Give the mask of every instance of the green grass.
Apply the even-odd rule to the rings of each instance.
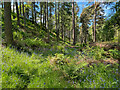
[[[3,51],[3,55],[2,64],[3,62],[2,69],[2,88],[15,88],[17,87],[22,88],[26,86],[27,84],[28,88],[43,87],[49,88],[56,87],[63,87],[70,86],[72,85],[67,85],[63,84],[67,81],[63,81],[65,80],[59,78],[59,76],[61,72],[57,71],[52,71],[52,66],[50,69],[50,64],[49,60],[45,59],[41,56],[38,56],[34,54],[31,55],[33,56],[28,56],[28,55],[24,53],[20,53],[17,51],[13,49],[7,48],[5,48],[1,51]],[[45,86],[44,84],[45,82]]]
[[[118,64],[113,65],[109,64],[106,66],[103,64],[102,63],[97,65],[95,64],[92,66],[88,67],[86,66],[87,64],[86,62],[82,62],[82,63],[76,65],[76,62],[81,60],[82,58],[82,56],[80,56],[81,53],[77,54],[79,55],[79,57],[77,60],[76,57],[71,57],[67,55],[61,54],[57,54],[46,57],[43,56],[39,54],[32,53],[32,55],[31,56],[26,53],[21,53],[16,50],[16,49],[11,48],[7,47],[9,48],[2,48],[3,59],[2,60],[2,88],[26,88],[24,87],[31,88],[75,88],[82,88],[86,87],[87,88],[91,87],[92,88],[96,87],[97,88],[118,88],[118,74],[119,76],[118,69]],[[58,63],[51,64],[51,59],[54,63],[54,61],[58,61]],[[113,66],[112,68],[110,67]]]

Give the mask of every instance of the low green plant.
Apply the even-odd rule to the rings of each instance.
[[[120,58],[120,51],[116,49],[112,50],[114,49],[111,49],[107,52],[111,55],[110,56],[116,59]]]

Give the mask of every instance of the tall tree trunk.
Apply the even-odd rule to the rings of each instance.
[[[75,25],[75,20],[74,7],[74,2],[72,2],[72,16],[73,28],[73,45],[77,44],[76,43],[76,38]],[[74,1],[75,0],[73,0],[73,1]]]
[[[4,2],[4,15],[5,29],[5,40],[7,44],[7,45],[12,44],[13,44],[13,37],[12,28],[11,15],[11,2]]]
[[[95,1],[95,6],[94,19],[94,42],[96,42],[96,3]]]
[[[26,23],[25,18],[26,20],[25,15],[25,11],[24,7],[25,9],[24,3],[25,2],[22,3],[23,13],[24,25],[25,26],[26,24],[25,21]]]
[[[16,2],[16,6],[17,16],[17,24],[20,25],[19,13],[18,7],[18,3],[16,1],[15,4]]]
[[[64,26],[63,19],[63,12],[61,10],[61,27],[62,39],[63,41],[63,35],[64,37],[63,33],[64,35],[63,28],[63,24]],[[61,7],[62,9],[63,11],[63,7]]]
[[[21,14],[21,1],[20,3],[20,16]]]
[[[87,42],[87,28],[85,31],[85,45]]]
[[[55,20],[56,24],[56,36],[57,34],[57,2],[55,2],[55,18],[56,22]]]
[[[45,29],[46,27],[46,1],[45,3],[45,7],[44,12],[45,16],[44,20],[45,18]]]
[[[50,4],[50,21],[52,20],[52,8]],[[48,22],[50,23],[49,29],[50,27],[50,30],[52,29],[51,23],[53,22]],[[51,31],[48,31],[50,32],[51,34]]]
[[[15,19],[15,14],[14,16],[15,11],[14,6],[14,1],[13,3],[13,19]]]
[[[49,17],[48,8],[48,0],[47,1],[47,26],[48,38],[48,43],[50,39],[49,32],[49,24],[48,15]]]
[[[46,4],[47,8],[47,14],[46,12],[47,20],[47,30],[48,28],[48,0]]]
[[[82,28],[81,31],[82,29],[81,36],[81,43],[82,45],[84,39],[83,36],[84,36],[83,33],[84,35],[83,30],[83,22],[82,24]]]
[[[64,38],[64,44],[65,42],[65,24],[63,22],[63,26]],[[63,19],[64,21],[64,18]]]
[[[92,43],[94,40],[94,25],[92,25]],[[94,24],[94,23],[93,22],[93,24]]]
[[[42,26],[42,9],[43,7],[42,2],[40,2],[40,6],[41,12],[40,18],[41,24]]]
[[[57,41],[59,41],[59,27],[60,29],[59,20],[59,1],[58,4],[58,24],[57,35]]]
[[[24,17],[24,2],[22,2],[23,14]]]
[[[34,13],[35,19],[34,17],[35,20],[35,24],[36,22],[36,13],[35,6],[35,2],[33,3],[34,5]]]
[[[33,7],[34,3],[33,1],[32,4],[32,24],[34,24],[34,9],[33,11],[34,5]]]
[[[62,26],[61,25],[62,36],[62,40],[64,35],[63,29],[63,25],[64,25],[62,20],[63,20],[61,16],[61,20]]]
[[[70,42],[70,38],[71,40],[70,35],[70,27],[69,28],[69,44]],[[70,26],[70,23],[69,25]]]
[[[0,4],[2,4],[2,8],[5,8],[3,6],[3,2]]]
[[[43,11],[43,27],[45,24],[45,13]],[[44,9],[43,8],[43,10],[44,10]]]
[[[24,6],[24,24],[26,27],[26,6]]]

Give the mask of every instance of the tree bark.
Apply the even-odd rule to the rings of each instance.
[[[42,26],[42,10],[43,6],[41,1],[40,4],[41,14],[40,18],[41,24]]]
[[[63,41],[64,32],[63,31],[63,27],[64,23],[63,20],[63,12],[61,10],[61,27],[62,39]],[[61,7],[62,9],[63,11],[63,7]]]
[[[46,14],[47,18],[47,30],[48,28],[48,2],[46,3],[47,9],[47,16]]]
[[[52,9],[50,5],[50,18],[52,17],[52,10],[51,9]]]
[[[11,15],[11,2],[4,2],[4,15],[5,29],[5,40],[7,44],[7,45],[12,44],[13,44],[13,37],[12,28]]]
[[[55,18],[56,22],[55,20],[56,24],[56,36],[57,34],[57,2],[55,2]]]
[[[50,4],[50,21],[52,20],[52,8]],[[51,23],[53,22],[48,22],[50,23],[49,29],[50,28],[49,32],[51,33],[51,31],[50,31],[52,28]]]
[[[16,2],[16,6],[17,16],[17,24],[20,25],[19,13],[18,7],[18,3],[16,1],[15,4]]]
[[[21,1],[20,3],[20,16],[21,14]]]
[[[2,4],[2,8],[4,8],[3,5],[3,1]]]
[[[36,13],[35,6],[35,2],[33,3],[34,5],[34,13],[35,19],[34,17],[35,20],[35,24],[36,22]]]
[[[94,40],[94,25],[92,25],[92,43]]]
[[[15,14],[14,5],[14,1],[13,3],[13,19],[15,19],[15,17],[14,12]]]
[[[46,27],[46,1],[45,4],[45,11],[44,9],[45,19],[44,17],[45,21],[45,29]]]
[[[34,3],[33,1],[32,4],[32,24],[34,24],[34,9],[33,11],[34,5],[33,7]]]
[[[48,7],[48,0],[47,1],[47,26],[48,38],[48,44],[49,42],[50,37],[49,34],[49,23],[48,16],[49,18]]]
[[[23,12],[23,17],[24,15],[24,1],[22,4]]]
[[[71,40],[70,35],[71,35],[70,31],[71,31],[69,26],[69,44],[70,42],[70,38]],[[70,24],[69,25],[70,27]]]
[[[59,1],[58,4],[58,24],[57,35],[57,41],[59,41],[59,27],[60,29],[59,24]]]
[[[25,18],[26,20],[25,13],[24,9],[25,11],[24,7],[25,9],[24,3],[23,1],[22,6],[23,10],[23,14],[24,24],[25,27],[26,23]]]
[[[75,20],[74,7],[74,2],[72,2],[72,16],[73,28],[73,45],[77,44],[76,43],[76,38],[75,25]],[[75,0],[73,0],[73,1],[74,1]]]
[[[94,20],[94,42],[96,42],[96,1],[95,3],[95,7]]]

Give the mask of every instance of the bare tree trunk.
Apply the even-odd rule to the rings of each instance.
[[[87,30],[86,28],[85,35],[85,43],[87,43]]]
[[[23,14],[24,17],[24,2],[22,2]]]
[[[4,2],[4,15],[5,29],[5,40],[7,44],[7,45],[12,44],[13,44],[13,37],[12,28],[11,15],[11,2]]]
[[[65,42],[65,24],[63,22],[63,26],[64,38],[64,44]]]
[[[55,18],[56,22],[55,20],[56,24],[56,31],[57,29],[57,7],[56,3],[58,2],[55,2]]]
[[[32,24],[34,24],[34,9],[33,11],[34,5],[33,7],[34,3],[33,1],[32,4]]]
[[[84,27],[82,22],[82,40],[81,40],[83,44],[84,40],[84,30],[83,29]]]
[[[71,31],[69,26],[69,44],[70,42],[70,38],[71,40],[70,35],[71,35],[70,32]],[[69,25],[70,27],[70,24]]]
[[[52,8],[50,4],[50,22],[52,19],[52,9],[51,11]],[[53,28],[51,27],[50,25],[50,30]],[[51,31],[48,31],[50,32],[51,34]],[[51,21],[50,24],[51,25]]]
[[[17,24],[20,25],[19,13],[18,6],[18,2],[14,2],[16,3],[16,7],[17,15]]]
[[[94,42],[96,42],[96,1],[95,3],[95,7],[94,20]]]
[[[46,27],[46,1],[45,3],[45,7],[44,12],[45,16],[44,20],[45,18],[45,29]]]
[[[2,8],[4,8],[3,5],[3,1],[2,4]]]
[[[49,37],[50,39],[49,32],[49,25],[48,14],[49,16],[48,9],[48,0],[47,1],[47,25],[48,37],[48,43],[49,41]]]
[[[45,24],[45,19],[44,21],[45,17],[45,13],[43,13],[43,27]]]
[[[25,21],[26,23],[25,18],[25,10],[24,12],[25,8],[24,10],[25,6],[24,8],[24,2],[22,3],[23,13],[24,25],[25,26],[26,24]]]
[[[62,40],[64,35],[63,30],[63,24],[64,26],[63,19],[63,14],[61,10],[61,23],[62,27],[61,25],[62,36]]]
[[[59,20],[59,1],[58,4],[58,27],[57,31],[58,29],[57,34],[57,41],[59,41],[59,27],[60,29]]]
[[[33,2],[34,8],[34,13],[35,19],[34,17],[35,20],[35,24],[36,22],[36,13],[35,6],[35,2]]]
[[[75,25],[75,20],[74,7],[74,2],[72,2],[72,15],[73,27],[73,45],[77,44],[76,43],[76,38]],[[74,1],[75,0],[73,0],[73,1]]]
[[[94,25],[92,25],[92,43],[94,39]]]
[[[41,15],[40,18],[41,24],[42,26],[42,8],[43,6],[41,1],[40,4],[41,8],[40,6],[41,11]]]
[[[57,2],[55,2],[55,16],[56,22],[55,20],[56,24],[56,35],[58,36],[58,32],[57,21]],[[57,37],[57,38],[58,38],[59,37]]]
[[[20,16],[21,14],[21,1],[20,3]]]
[[[48,27],[48,2],[46,3],[47,9],[47,16],[46,14],[47,18],[47,29]]]

